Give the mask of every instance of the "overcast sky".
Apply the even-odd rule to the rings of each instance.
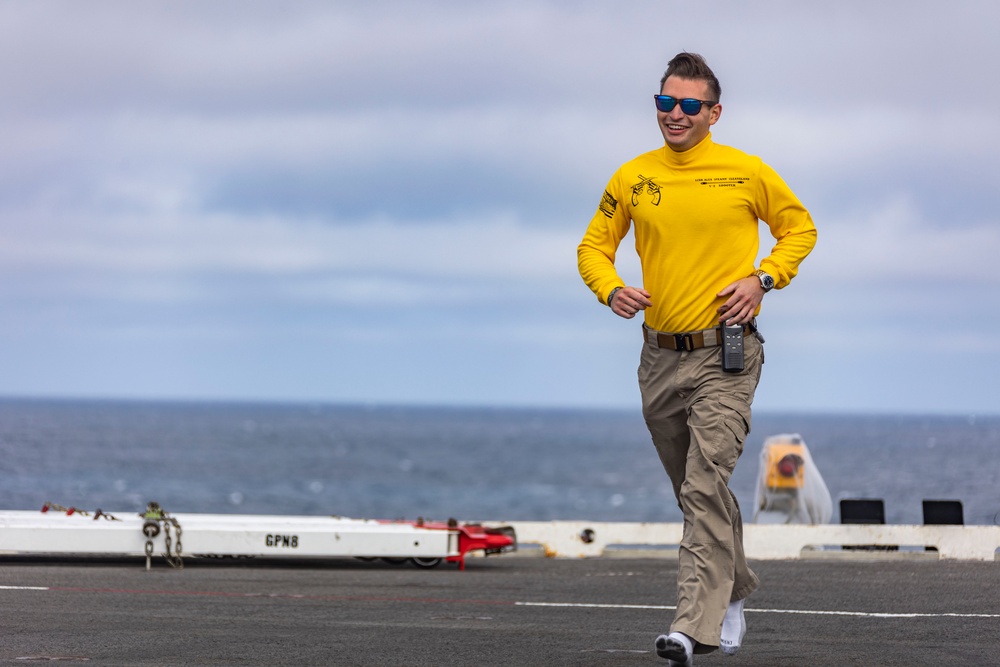
[[[638,407],[639,324],[614,317],[585,287],[576,270],[576,247],[612,173],[629,158],[662,145],[651,99],[668,59],[682,49],[703,53],[722,81],[724,111],[713,139],[760,156],[778,171],[811,210],[819,231],[818,245],[790,286],[766,296],[761,319],[767,358],[755,408],[770,410],[997,413],[1000,285],[1000,95],[995,78],[1000,56],[1000,2],[853,2],[316,2],[32,2],[0,1],[0,394],[10,396],[247,399],[439,404]],[[621,270],[630,283],[642,282],[627,246]]]

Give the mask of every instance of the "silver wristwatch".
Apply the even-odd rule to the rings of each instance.
[[[756,270],[753,275],[759,279],[761,286],[766,293],[774,288],[774,280],[772,276],[763,270]]]

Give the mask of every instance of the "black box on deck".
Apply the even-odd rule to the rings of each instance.
[[[880,499],[841,499],[840,507],[841,524],[885,524],[884,500]]]
[[[923,500],[923,523],[926,525],[964,525],[963,507],[961,501],[955,500]]]
[[[840,506],[841,524],[885,524],[884,500],[880,499],[841,499]],[[881,551],[898,551],[898,545],[842,545],[842,549],[846,550]]]

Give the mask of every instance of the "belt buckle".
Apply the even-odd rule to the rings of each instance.
[[[691,334],[674,334],[675,347],[677,350],[692,351],[695,349]]]

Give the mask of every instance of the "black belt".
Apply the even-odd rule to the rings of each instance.
[[[656,347],[680,351],[689,351],[702,348],[721,345],[721,334],[720,327],[685,333],[668,333],[655,331],[643,324],[643,331],[645,342]],[[742,326],[744,338],[750,335],[757,329],[752,322]]]

